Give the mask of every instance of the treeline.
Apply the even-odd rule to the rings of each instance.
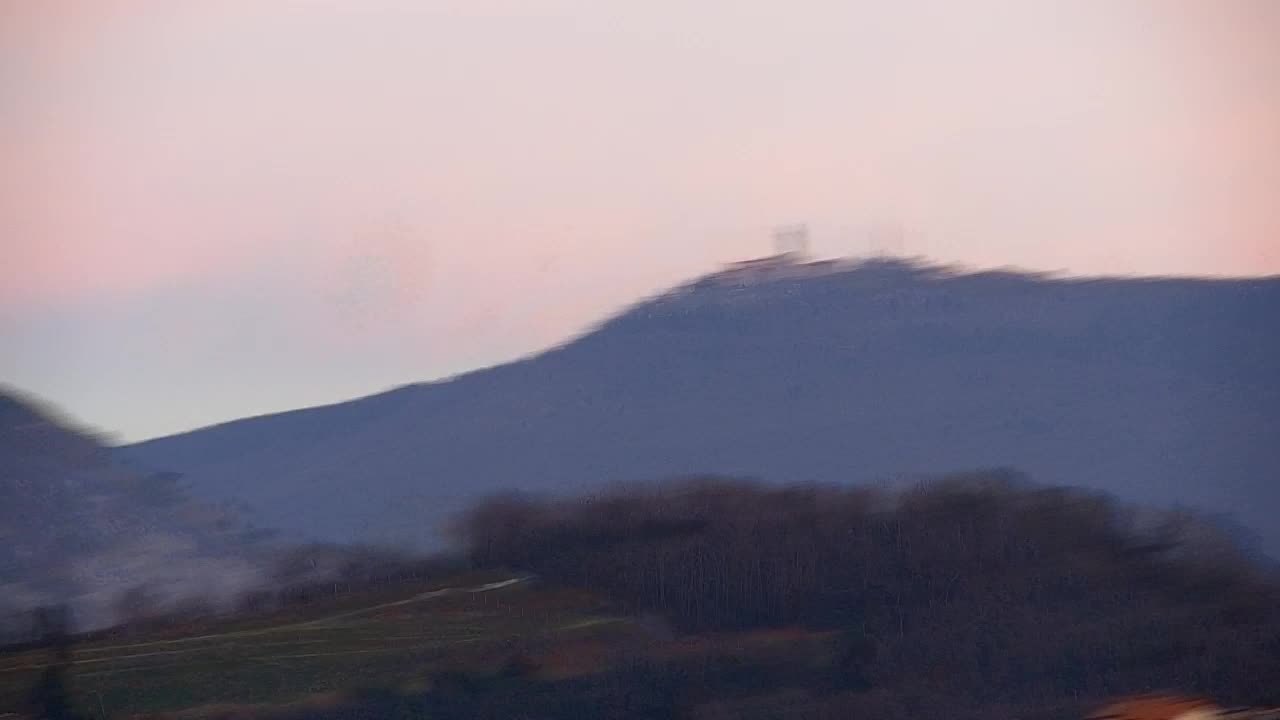
[[[837,660],[845,691],[936,699],[939,707],[1057,706],[1065,702],[1163,688],[1205,693],[1232,704],[1280,704],[1280,598],[1273,572],[1249,556],[1229,534],[1193,514],[1144,512],[1085,491],[1037,486],[1014,472],[999,471],[950,476],[898,491],[819,486],[781,487],[728,478],[706,478],[618,490],[604,496],[567,503],[506,494],[481,503],[456,526],[474,565],[530,571],[552,581],[604,591],[627,611],[656,611],[687,633],[787,626],[838,631],[843,639]]]

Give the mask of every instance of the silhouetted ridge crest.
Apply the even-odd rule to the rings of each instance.
[[[330,406],[250,419],[127,447],[123,453],[149,466],[182,470],[196,491],[212,498],[244,500],[263,522],[329,540],[436,542],[443,519],[482,493],[510,487],[553,493],[581,491],[611,481],[717,473],[746,474],[779,481],[807,480],[852,483],[978,467],[1015,466],[1048,483],[1086,486],[1140,502],[1180,503],[1237,516],[1272,552],[1280,550],[1280,531],[1269,519],[1280,513],[1280,446],[1262,439],[1280,434],[1280,338],[1272,328],[1280,307],[1280,279],[1076,278],[1011,270],[974,270],[897,257],[785,265],[748,283],[720,283],[715,272],[638,302],[575,339],[520,361]]]

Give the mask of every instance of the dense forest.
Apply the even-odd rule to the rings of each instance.
[[[704,660],[696,669],[647,666],[640,676],[664,697],[734,676],[745,704],[726,711],[732,717],[772,717],[769,707],[811,708],[798,716],[852,713],[868,717],[952,717],[1038,708],[1076,708],[1119,694],[1164,689],[1203,693],[1229,704],[1280,704],[1280,593],[1273,568],[1244,552],[1230,532],[1188,511],[1143,511],[1085,491],[1040,486],[1012,471],[950,475],[898,490],[766,485],[745,480],[715,477],[624,488],[577,502],[507,495],[490,498],[464,517],[455,528],[475,564],[535,572],[545,580],[602,591],[628,611],[660,615],[679,633],[700,635],[782,627],[835,638],[832,663],[823,672],[801,672],[810,659],[778,657],[756,666],[734,657],[724,667]]]
[[[491,497],[457,519],[453,530],[466,557],[417,557],[379,550],[317,545],[296,548],[280,558],[270,586],[242,597],[237,613],[244,618],[296,618],[307,606],[344,607],[407,583],[435,582],[465,586],[474,578],[534,577],[539,590],[502,601],[459,593],[474,622],[485,612],[530,613],[529,629],[552,593],[571,593],[594,615],[623,623],[605,646],[520,630],[462,665],[438,665],[413,692],[389,686],[371,674],[369,690],[344,693],[340,701],[267,707],[203,706],[191,718],[269,717],[275,720],[336,720],[340,718],[679,718],[690,720],[808,718],[1076,720],[1116,696],[1161,691],[1208,696],[1227,706],[1280,706],[1280,584],[1274,563],[1251,552],[1233,527],[1191,511],[1136,508],[1085,490],[1043,486],[1013,471],[998,470],[946,476],[893,487],[778,485],[725,476],[622,486],[585,499],[543,498],[511,493]],[[217,633],[210,610],[184,606],[164,612],[130,594],[125,624],[104,632],[117,642]]]

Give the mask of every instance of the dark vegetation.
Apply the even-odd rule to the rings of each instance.
[[[1071,718],[1115,695],[1162,688],[1211,696],[1226,704],[1280,704],[1280,587],[1273,561],[1278,545],[1275,475],[1280,342],[1272,331],[1280,281],[1060,280],[1018,273],[974,273],[890,260],[829,271],[810,268],[759,283],[712,276],[639,305],[571,343],[524,361],[329,407],[249,419],[115,451],[18,398],[0,395],[0,642],[17,643],[0,653],[0,716],[21,704],[102,719],[184,710],[184,717],[672,718]],[[403,537],[430,548],[445,518],[497,488],[519,486],[548,496],[490,496],[455,525],[466,563],[349,547]],[[1099,492],[1042,487],[1008,471],[953,476],[894,491],[841,485],[931,468],[981,467],[995,459],[1026,468],[1049,483],[1078,482]],[[613,477],[687,477],[710,467],[832,483],[789,487],[721,477],[615,489],[585,500],[565,500]],[[99,601],[73,646],[24,619],[31,606],[91,595]],[[1110,498],[1139,502],[1181,502],[1237,515],[1250,530],[1198,513],[1138,510]],[[233,582],[300,535],[336,543],[294,548],[270,572]],[[431,593],[528,575],[540,578],[534,588]],[[125,567],[129,572],[86,579],[81,569]],[[248,519],[282,530],[280,537],[254,528]]]
[[[211,718],[228,711],[236,717],[273,716],[315,703],[332,704],[356,687],[377,687],[398,693],[429,686],[438,680],[441,687],[480,688],[487,677],[521,672],[520,654],[531,652],[544,656],[576,646],[613,647],[628,630],[626,624],[596,621],[602,605],[585,593],[517,584],[486,592],[472,591],[503,576],[467,571],[445,578],[383,581],[267,611],[225,613],[158,625],[128,625],[74,637],[74,646],[61,646],[42,632],[43,643],[0,651],[0,714],[33,712],[60,688],[67,708],[82,718],[128,718],[155,713]],[[454,592],[435,593],[444,588],[465,588]]]
[[[992,472],[943,478],[897,493],[817,486],[785,488],[714,478],[620,491],[583,502],[539,501],[512,495],[493,498],[475,509],[459,527],[475,563],[529,570],[554,581],[602,591],[630,612],[658,611],[686,634],[778,628],[835,633],[828,671],[799,673],[807,658],[776,657],[764,666],[739,659],[706,663],[691,677],[687,668],[657,672],[666,682],[687,690],[739,675],[744,682],[726,698],[743,703],[726,716],[769,716],[770,702],[786,706],[803,696],[819,717],[826,706],[870,717],[944,718],[1011,709],[1052,708],[1137,691],[1171,688],[1207,694],[1229,704],[1280,704],[1280,597],[1273,573],[1241,552],[1229,535],[1189,513],[1142,513],[1084,491],[1035,486],[1012,473]],[[784,690],[799,694],[789,700],[769,699]],[[882,705],[892,696],[898,710]]]
[[[128,717],[144,711],[185,718],[620,718],[858,718],[898,719],[1011,718],[1075,719],[1114,696],[1157,689],[1206,695],[1229,705],[1280,704],[1280,595],[1273,570],[1242,550],[1230,531],[1191,513],[1145,512],[1085,491],[1038,486],[1009,471],[955,475],[896,490],[774,485],[717,477],[621,488],[574,502],[509,494],[491,497],[458,520],[455,530],[468,556],[465,563],[327,546],[300,547],[281,561],[274,576],[278,590],[249,596],[232,615],[142,617],[80,641],[73,652],[31,649],[0,658],[0,698],[9,679],[32,684],[59,667],[81,716]],[[530,574],[538,580],[483,593],[466,590],[423,596],[434,588],[462,588]]]
[[[284,547],[244,541],[243,527],[186,496],[174,475],[118,471],[98,443],[16,403],[0,404],[5,462],[0,471],[0,588],[0,685],[0,714],[14,710],[103,719],[182,711],[185,717],[671,718],[1072,718],[1116,695],[1159,688],[1209,695],[1228,705],[1280,704],[1280,597],[1275,568],[1238,527],[1196,513],[1140,510],[1091,491],[1038,486],[1011,472],[973,472],[894,490],[831,485],[783,486],[722,477],[623,487],[581,500],[508,494],[489,497],[461,517],[454,528],[465,558],[431,557],[334,543]],[[67,616],[22,610],[93,588],[111,588],[113,627],[81,619],[92,632],[66,641]],[[190,538],[195,551],[156,554],[144,569],[92,587],[67,573],[74,566],[107,567],[162,538]],[[170,582],[198,565],[214,581],[230,566],[210,559],[276,558],[250,590],[193,584],[181,593]],[[437,589],[475,587],[524,575],[537,576],[538,586],[435,595]]]

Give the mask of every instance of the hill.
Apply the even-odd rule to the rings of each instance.
[[[93,627],[112,620],[115,606],[124,592],[145,585],[158,601],[202,595],[209,599],[245,587],[256,575],[247,552],[255,543],[235,511],[189,497],[173,474],[147,474],[122,469],[113,461],[110,449],[50,411],[12,393],[0,392],[0,641],[20,639],[31,628],[17,613],[38,605],[70,603],[79,627]]]
[[[438,544],[444,521],[482,495],[504,488],[557,493],[580,492],[610,481],[726,473],[783,481],[871,482],[900,476],[994,466],[1015,466],[1042,482],[1100,489],[1146,505],[1187,504],[1236,517],[1273,554],[1280,554],[1280,487],[1276,483],[1280,462],[1280,342],[1274,319],[1280,307],[1280,279],[1064,278],[1013,271],[971,272],[900,259],[847,263],[799,263],[782,258],[713,274],[638,304],[565,345],[521,361],[334,405],[251,418],[121,448],[122,455],[149,468],[181,470],[201,497],[244,502],[260,524],[323,540]]]

